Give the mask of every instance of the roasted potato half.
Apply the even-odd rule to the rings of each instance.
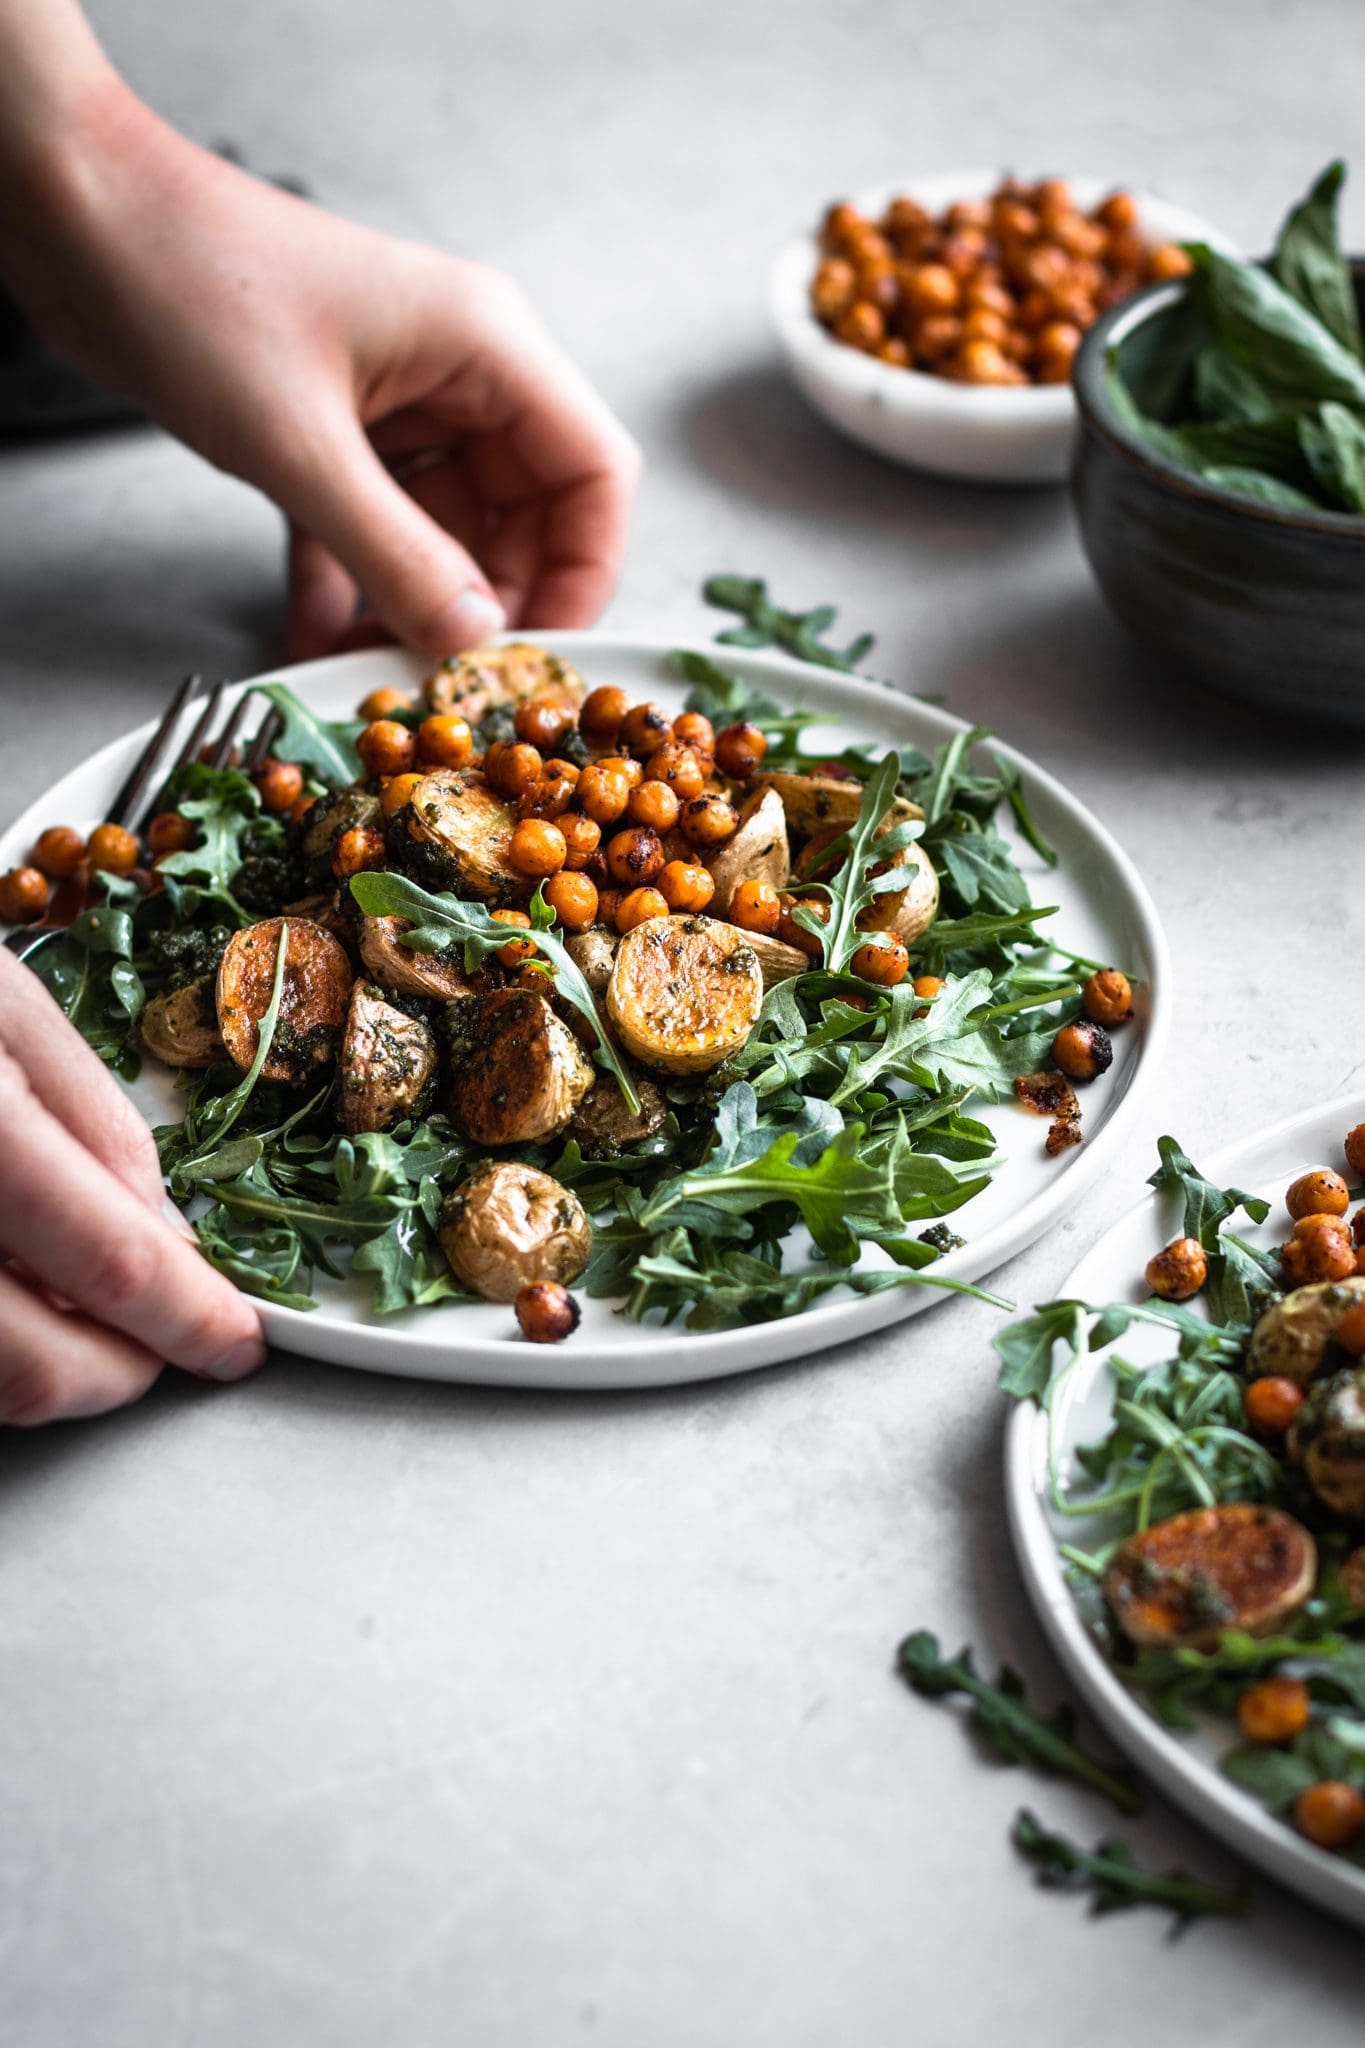
[[[489,901],[527,900],[536,886],[511,867],[508,854],[517,819],[516,808],[492,792],[479,769],[439,769],[426,776],[413,792],[407,814],[411,839],[426,852],[428,864],[435,866],[442,884],[460,894],[472,894]]]
[[[1310,1390],[1291,1427],[1287,1446],[1291,1459],[1302,1468],[1309,1485],[1319,1500],[1337,1515],[1349,1521],[1365,1521],[1365,1370],[1347,1367],[1317,1382]]]
[[[1278,1630],[1303,1604],[1314,1589],[1317,1567],[1316,1544],[1306,1528],[1285,1511],[1255,1503],[1236,1503],[1181,1512],[1129,1538],[1117,1552],[1103,1579],[1104,1594],[1120,1628],[1136,1645],[1170,1648],[1212,1648],[1227,1627],[1260,1637]]]
[[[1247,1371],[1250,1377],[1276,1376],[1288,1378],[1305,1388],[1330,1359],[1329,1347],[1347,1310],[1365,1300],[1365,1275],[1339,1281],[1314,1283],[1297,1289],[1266,1310],[1255,1325],[1248,1350]]]
[[[179,989],[153,997],[145,1004],[138,1024],[144,1050],[171,1067],[203,1070],[230,1058],[219,1029],[211,977],[206,976]]]
[[[445,1200],[438,1235],[451,1270],[464,1287],[488,1300],[510,1303],[527,1284],[554,1280],[566,1285],[580,1276],[588,1262],[592,1241],[591,1225],[577,1197],[542,1170],[508,1161],[484,1163]]]
[[[612,1076],[602,1074],[579,1106],[568,1128],[567,1135],[578,1140],[585,1157],[609,1158],[617,1152],[648,1137],[661,1127],[668,1113],[668,1103],[657,1085],[642,1074],[632,1076],[640,1105],[640,1114],[633,1113]]]
[[[594,1081],[595,1072],[572,1033],[555,1015],[546,999],[533,990],[512,986],[450,1005],[446,1013],[450,1058],[448,1106],[451,1119],[464,1134],[487,1147],[523,1143],[551,1136],[563,1128]]]
[[[618,943],[616,934],[603,927],[594,927],[565,939],[566,950],[579,968],[593,995],[603,996],[609,981]]]
[[[342,1123],[349,1134],[384,1131],[416,1112],[437,1068],[437,1042],[431,1024],[390,1004],[379,986],[362,979],[352,989],[339,1060]]]
[[[586,696],[586,685],[571,665],[552,653],[530,643],[517,642],[473,650],[443,663],[426,681],[426,698],[433,712],[462,715],[471,725],[477,725],[490,710],[533,696],[549,698],[576,712]]]
[[[741,881],[758,880],[780,890],[786,884],[790,870],[790,856],[785,813],[780,795],[770,787],[749,797],[740,810],[740,823],[734,836],[712,856],[707,864],[716,887],[711,907],[720,917],[728,914],[733,893]]]
[[[929,928],[937,914],[940,900],[939,880],[929,856],[915,845],[904,850],[896,863],[896,870],[903,870],[907,877],[906,889],[880,894],[860,917],[860,927],[891,932],[909,945]]]
[[[745,932],[744,939],[758,960],[765,992],[776,984],[812,969],[817,963],[802,951],[771,935]]]
[[[781,799],[788,829],[796,838],[803,839],[830,829],[843,832],[856,823],[862,800],[862,784],[855,779],[786,772],[776,772],[754,778],[754,794],[773,790]],[[885,822],[893,825],[924,817],[920,807],[906,799],[897,797],[889,808]]]
[[[702,1072],[714,1067],[744,1045],[759,1016],[764,986],[759,960],[746,932],[706,916],[674,915],[646,920],[621,938],[606,993],[607,1011],[625,1048],[645,1066],[676,1074]]]
[[[341,834],[353,828],[383,825],[378,796],[371,791],[351,786],[320,798],[306,813],[300,845],[308,880],[315,887],[330,888],[332,882],[331,859],[334,846]]]
[[[288,933],[281,1007],[271,1050],[261,1070],[265,1078],[298,1085],[307,1080],[315,1068],[333,1060],[346,1018],[353,977],[346,951],[333,935],[309,920],[271,918],[239,930],[228,943],[217,971],[216,1003],[219,1028],[230,1058],[243,1070],[250,1067],[257,1052],[260,1022],[269,1006],[281,930],[287,923]]]
[[[455,1000],[473,993],[457,951],[426,952],[405,948],[400,942],[402,934],[412,929],[410,921],[393,916],[365,917],[359,920],[358,947],[364,967],[382,989],[390,993],[433,998],[444,1001]]]

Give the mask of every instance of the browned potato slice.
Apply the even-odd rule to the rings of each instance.
[[[1322,1368],[1328,1346],[1347,1311],[1365,1300],[1365,1276],[1353,1276],[1341,1281],[1315,1283],[1296,1289],[1264,1312],[1252,1332],[1246,1368],[1250,1377],[1284,1376],[1305,1387]]]
[[[1349,1521],[1365,1521],[1365,1382],[1359,1369],[1346,1368],[1318,1381],[1310,1390],[1291,1427],[1287,1446],[1292,1460],[1300,1465],[1316,1498],[1337,1515]]]
[[[507,856],[517,820],[516,808],[490,790],[480,771],[439,769],[426,776],[412,793],[408,828],[413,839],[430,851],[445,886],[460,894],[472,894],[490,901],[528,898],[536,886],[512,869]]]
[[[178,990],[152,997],[142,1010],[139,1027],[142,1044],[151,1055],[173,1067],[203,1069],[228,1059],[228,1052],[219,1031],[211,980],[207,975]]]
[[[607,989],[606,1008],[625,1048],[646,1066],[677,1074],[700,1072],[713,1068],[744,1045],[758,1018],[763,996],[763,976],[749,934],[707,916],[674,915],[646,920],[621,938]]]
[[[486,1162],[445,1200],[438,1235],[449,1265],[463,1286],[489,1300],[512,1303],[523,1286],[543,1281],[573,1282],[586,1268],[592,1245],[591,1225],[577,1197],[544,1171],[517,1162]]]
[[[353,976],[345,950],[333,935],[309,920],[271,918],[242,929],[229,942],[218,969],[216,997],[219,1028],[231,1059],[244,1070],[251,1066],[259,1043],[259,1023],[269,1006],[281,928],[287,921],[288,935],[281,1007],[273,1045],[261,1071],[266,1079],[302,1084],[316,1067],[334,1058],[346,1016]]]
[[[361,917],[358,941],[360,956],[365,968],[382,989],[394,993],[452,1000],[473,994],[457,950],[445,952],[421,952],[400,945],[401,934],[412,929],[411,922],[396,916]]]
[[[817,964],[802,951],[771,935],[744,932],[744,940],[758,958],[765,993],[777,984],[811,969]]]
[[[448,1095],[450,1118],[463,1133],[482,1145],[493,1146],[527,1142],[553,1135],[565,1126],[596,1077],[571,1031],[556,1017],[547,1000],[532,990],[511,986],[452,1005],[447,1013],[450,1041],[451,1074]]]
[[[306,813],[301,848],[310,883],[315,887],[331,884],[331,857],[336,841],[342,833],[352,828],[382,825],[382,813],[377,795],[371,791],[351,786],[319,799]]]
[[[565,939],[566,950],[579,968],[593,994],[601,997],[607,986],[618,943],[616,934],[603,927],[594,927]]]
[[[1128,1539],[1114,1557],[1104,1578],[1104,1593],[1120,1627],[1133,1643],[1170,1648],[1214,1646],[1224,1628],[1235,1628],[1258,1637],[1275,1631],[1303,1605],[1316,1584],[1317,1554],[1312,1536],[1295,1518],[1281,1510],[1255,1503],[1237,1503],[1179,1513]]]
[[[791,868],[784,807],[778,793],[770,788],[756,792],[741,807],[739,827],[732,839],[719,849],[707,863],[716,887],[711,907],[718,916],[727,914],[735,889],[742,880],[758,880],[780,890],[786,883]]]
[[[892,931],[908,945],[927,930],[937,914],[940,897],[939,881],[929,856],[915,845],[905,849],[895,865],[907,874],[908,885],[905,889],[878,896],[859,921],[865,929]]]
[[[348,1134],[386,1130],[412,1113],[435,1071],[438,1057],[435,1035],[429,1023],[387,1003],[380,987],[361,979],[353,986],[339,1060],[342,1122]]]
[[[529,643],[515,642],[508,645],[475,649],[442,664],[428,679],[424,689],[433,712],[459,714],[476,726],[490,710],[534,695],[550,698],[576,712],[586,693],[586,686],[572,666],[547,650]]]
[[[668,1112],[667,1101],[658,1087],[644,1075],[632,1076],[640,1105],[640,1114],[632,1112],[614,1079],[608,1075],[600,1077],[578,1108],[566,1134],[577,1139],[586,1157],[610,1157],[617,1151],[651,1136],[664,1122]]]
[[[777,772],[755,778],[755,792],[772,790],[781,798],[789,831],[801,840],[830,827],[845,831],[856,822],[861,805],[862,785],[858,780],[787,772]],[[923,809],[906,799],[895,797],[885,820],[892,825],[923,817]]]

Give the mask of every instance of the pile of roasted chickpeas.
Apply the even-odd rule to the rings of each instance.
[[[897,197],[875,221],[846,201],[831,206],[820,229],[821,257],[811,282],[810,299],[815,316],[837,341],[900,369],[915,369],[974,385],[1066,384],[1080,340],[1102,311],[1149,282],[1186,275],[1191,264],[1177,244],[1150,245],[1143,235],[1137,202],[1129,192],[1116,190],[1088,213],[1078,208],[1066,180],[1050,178],[1029,186],[1007,177],[989,199],[959,201],[937,216],[908,196]]]

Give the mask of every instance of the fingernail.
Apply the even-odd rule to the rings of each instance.
[[[255,1370],[264,1363],[265,1350],[259,1339],[242,1339],[220,1357],[198,1369],[204,1377],[223,1382],[237,1380]]]
[[[432,634],[442,650],[460,652],[482,644],[506,627],[506,614],[496,600],[482,590],[471,588],[462,593],[432,627]]]

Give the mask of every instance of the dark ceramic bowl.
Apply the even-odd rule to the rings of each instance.
[[[1173,668],[1230,697],[1299,716],[1365,728],[1365,519],[1328,512],[1282,510],[1239,498],[1184,471],[1135,441],[1116,416],[1104,389],[1107,357],[1115,349],[1125,381],[1145,412],[1158,419],[1178,417],[1198,337],[1184,285],[1156,286],[1110,311],[1089,332],[1077,358],[1074,378],[1081,424],[1070,479],[1083,545],[1109,607],[1134,636]],[[1365,281],[1365,262],[1353,264],[1358,292]]]

